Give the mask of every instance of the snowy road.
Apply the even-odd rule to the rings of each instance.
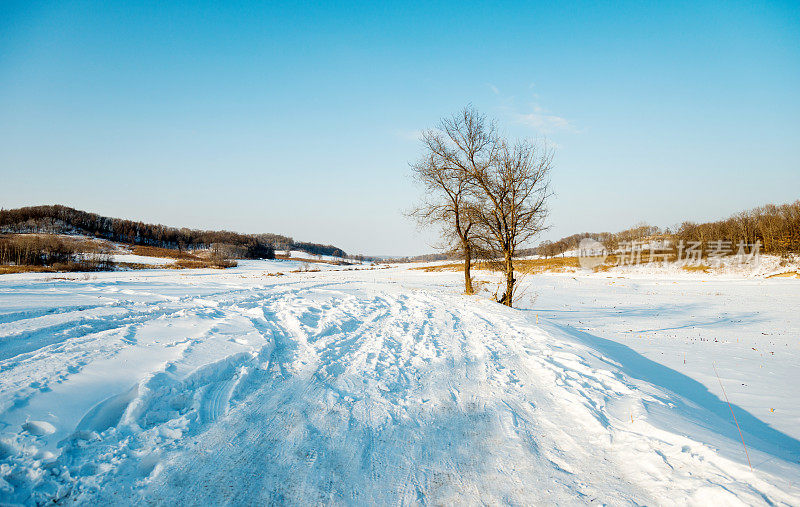
[[[0,280],[0,501],[29,503],[57,499],[64,503],[128,503],[139,500],[180,504],[292,502],[299,503],[579,503],[644,504],[693,503],[799,504],[800,498],[800,442],[763,424],[757,417],[746,421],[754,472],[747,466],[734,425],[719,410],[721,401],[707,393],[698,395],[679,388],[691,380],[672,370],[656,377],[647,374],[648,360],[629,349],[604,346],[553,319],[537,324],[534,312],[507,309],[485,300],[458,295],[454,279],[400,269],[263,275],[267,264],[248,263],[227,271],[108,273],[84,280],[56,280],[44,275],[16,275]],[[669,386],[647,382],[669,378]]]

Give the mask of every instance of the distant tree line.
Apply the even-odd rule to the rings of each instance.
[[[615,233],[604,232],[598,233],[584,233],[574,234],[560,239],[556,241],[542,241],[537,248],[526,250],[524,254],[528,255],[537,254],[546,257],[553,257],[578,249],[580,241],[585,238],[590,238],[604,245],[607,249],[612,250],[617,249],[620,243],[636,241],[660,235],[663,231],[656,227],[645,224],[640,224],[631,228]]]
[[[36,266],[49,265],[56,263],[64,263],[70,261],[75,253],[75,249],[67,243],[51,236],[40,237],[34,236],[0,236],[0,264],[32,265]]]
[[[60,205],[45,205],[10,209],[0,209],[0,232],[19,233],[83,234],[126,244],[153,246],[182,250],[204,249],[211,248],[215,245],[242,258],[274,258],[276,246],[306,251],[312,254],[345,257],[345,252],[335,246],[312,243],[296,243],[289,237],[273,234],[244,234],[228,231],[216,231],[179,228],[103,216]]]
[[[674,248],[682,240],[686,245],[690,242],[700,242],[705,245],[713,241],[727,241],[734,250],[740,242],[750,245],[760,242],[760,251],[767,254],[782,255],[793,253],[800,253],[800,200],[793,203],[778,205],[770,204],[738,213],[726,219],[713,222],[698,223],[686,221],[675,227],[662,229],[658,227],[643,224],[615,233],[608,232],[575,234],[555,241],[544,241],[532,252],[547,257],[557,256],[577,249],[581,240],[588,237],[601,243],[611,251],[617,250],[622,243],[651,239],[667,239]]]
[[[724,220],[704,223],[684,222],[679,226],[669,235],[676,240],[707,242],[721,240],[731,241],[734,246],[741,242],[749,244],[761,243],[761,252],[778,255],[793,253],[800,253],[800,200],[793,203],[778,205],[770,204],[738,213]]]
[[[292,249],[303,251],[315,255],[326,255],[343,259],[347,256],[346,252],[339,248],[332,245],[327,245],[305,242],[292,242],[291,245]]]
[[[0,265],[33,266],[54,266],[67,270],[74,270],[93,271],[110,269],[113,265],[110,256],[100,250],[96,244],[68,241],[56,236],[18,235],[0,234]]]
[[[398,257],[389,259],[394,262],[430,262],[448,260],[453,260],[460,259],[456,252],[448,252],[444,253],[426,254],[415,256]]]

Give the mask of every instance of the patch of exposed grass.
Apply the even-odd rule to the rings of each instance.
[[[443,264],[428,266],[422,266],[411,268],[413,270],[420,270],[426,272],[458,271],[463,271],[463,262],[458,263],[453,263]],[[477,269],[474,264],[472,269]]]
[[[792,278],[792,277],[796,278],[800,278],[800,272],[794,271],[786,271],[788,272],[779,273],[767,276],[766,278]]]
[[[206,268],[221,269],[236,267],[238,263],[232,260],[224,260],[202,259],[195,260],[189,259],[179,259],[176,263],[170,264],[158,265],[139,263],[123,262],[115,263],[116,267],[129,270],[169,269],[202,269]]]
[[[155,269],[162,268],[168,266],[162,266],[150,264],[137,263],[125,262],[118,262],[114,264],[119,268],[130,270],[140,270]]]
[[[38,273],[45,272],[57,272],[58,270],[51,266],[44,266],[22,265],[0,265],[0,274],[10,274],[32,272]]]
[[[701,264],[701,265],[694,266],[686,265],[688,266],[683,266],[682,269],[688,272],[696,273],[697,272],[707,273],[710,271],[710,267],[706,265]]]
[[[164,269],[200,269],[207,268],[222,269],[234,267],[238,265],[236,261],[228,260],[223,260],[201,259],[195,260],[179,259],[176,263],[167,265],[155,265],[129,262],[115,263],[113,266],[109,265],[112,270],[114,267],[131,270]],[[0,275],[6,274],[25,273],[89,272],[102,271],[106,269],[98,269],[95,265],[79,262],[72,262],[68,263],[58,263],[51,266],[19,265],[0,265]]]
[[[335,265],[352,265],[352,263],[342,260],[336,260],[338,261],[331,260],[308,258],[302,258],[292,257],[284,255],[277,255],[276,253],[275,258],[277,260],[289,260],[301,262],[316,263]]]
[[[577,257],[550,257],[552,258],[534,259],[523,259],[514,261],[515,269],[526,274],[536,274],[546,272],[558,272],[571,271],[575,268],[579,268],[579,262]]]
[[[224,259],[200,259],[196,260],[184,259],[179,259],[176,263],[159,267],[175,269],[200,269],[205,268],[222,269],[235,267],[239,264],[236,261]]]
[[[0,275],[5,274],[26,273],[30,272],[35,273],[78,272],[87,272],[108,271],[113,269],[114,265],[110,263],[98,263],[90,261],[68,261],[70,262],[56,263],[48,266],[34,265],[0,265]]]
[[[162,258],[190,260],[202,260],[198,256],[187,252],[171,249],[151,246],[138,245],[131,247],[131,253],[135,255]]]
[[[545,272],[564,271],[570,268],[577,268],[579,265],[577,257],[554,257],[546,259],[518,259],[514,260],[514,267],[516,271],[527,274],[533,274]],[[455,262],[453,263],[416,267],[411,269],[429,272],[454,271],[463,271],[463,262]],[[497,263],[480,261],[472,264],[472,270],[498,270],[503,268]]]
[[[579,257],[575,256],[566,257],[556,256],[556,257],[532,259],[514,259],[514,266],[516,271],[526,274],[536,274],[550,272],[571,272],[580,267]],[[615,254],[611,254],[604,259],[603,263],[593,268],[593,272],[607,272],[616,266],[620,262],[624,265],[632,264],[643,265],[651,263],[662,264],[665,260],[663,255],[651,255],[647,252],[643,252],[634,259],[626,258],[620,258]],[[463,271],[463,262],[453,262],[445,264],[420,266],[410,269],[421,270],[427,272],[454,271]],[[473,263],[473,270],[503,270],[499,262],[481,262]],[[674,262],[678,257],[673,254],[668,254],[666,262]],[[692,271],[704,271],[710,269],[706,265],[696,269],[688,269]]]

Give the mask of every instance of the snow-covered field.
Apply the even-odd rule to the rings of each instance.
[[[328,255],[322,255],[312,254],[304,251],[298,250],[290,250],[290,258],[295,259],[301,259],[320,260],[332,262],[333,263],[340,262],[344,259]],[[277,254],[281,255],[286,252],[278,251]]]
[[[601,338],[621,343],[651,360],[690,377],[707,387],[715,397],[724,399],[714,368],[718,372],[730,400],[774,428],[800,439],[800,292],[800,282],[795,279],[721,279],[714,277],[690,280],[588,276],[543,275],[530,279],[536,299],[526,304],[550,322],[585,331],[602,348]],[[655,378],[662,386],[668,379]]]
[[[623,278],[574,274],[530,276],[522,310],[510,310],[484,298],[459,295],[459,273],[426,273],[401,267],[356,270],[318,264],[319,272],[294,272],[299,261],[246,261],[229,270],[153,270],[58,277],[42,274],[6,275],[0,284],[0,503],[130,503],[138,501],[181,504],[290,502],[299,503],[429,503],[800,504],[799,311],[798,280]],[[716,366],[747,444],[750,466],[712,366]]]
[[[159,266],[170,265],[175,263],[177,259],[136,255],[128,253],[124,254],[115,254],[111,255],[111,261],[115,263],[129,263]]]

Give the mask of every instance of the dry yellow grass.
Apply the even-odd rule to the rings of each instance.
[[[208,268],[223,269],[237,266],[237,262],[230,260],[211,260],[201,259],[197,260],[179,259],[176,263],[164,266],[162,267],[173,269],[195,269]]]
[[[237,262],[230,260],[211,260],[201,259],[197,260],[185,259],[180,259],[172,264],[159,265],[136,263],[129,263],[127,262],[117,263],[116,266],[121,268],[135,270],[160,269],[202,269],[206,268],[223,269],[237,266]]]
[[[515,270],[525,274],[535,274],[549,272],[569,272],[580,267],[579,258],[575,256],[563,257],[557,257],[534,259],[514,259]],[[426,272],[449,271],[463,271],[463,262],[452,262],[445,264],[417,267],[412,269],[421,270]],[[629,259],[618,259],[617,255],[609,255],[602,264],[593,268],[593,272],[606,272],[617,265],[618,261],[625,263],[634,263]],[[478,270],[485,269],[489,270],[502,268],[496,263],[477,262],[473,264],[473,269]],[[650,263],[651,259],[649,252],[643,252],[634,262],[644,264]],[[653,256],[652,262],[663,262],[663,256]],[[672,263],[677,257],[671,254],[668,260]]]
[[[702,265],[694,266],[683,266],[682,269],[688,272],[697,273],[697,272],[708,273],[710,269],[709,266],[704,265],[700,264]]]
[[[556,272],[571,271],[575,268],[579,268],[579,262],[577,257],[554,257],[543,259],[523,259],[514,261],[515,268],[521,272],[527,274],[536,274],[546,272]]]
[[[0,265],[0,274],[10,274],[32,272],[38,273],[45,272],[57,272],[58,270],[53,267],[49,266],[18,265]]]
[[[595,273],[602,272],[606,272],[610,270],[611,268],[615,267],[615,264],[611,263],[607,263],[594,267],[593,270]]]
[[[800,278],[800,272],[792,271],[788,271],[786,272],[780,273],[767,276],[767,278],[784,278],[782,277],[790,278],[794,277],[795,278]]]
[[[533,274],[545,272],[552,272],[565,271],[579,266],[578,257],[556,257],[547,259],[518,259],[514,260],[514,266],[517,271],[527,274]],[[416,267],[411,269],[429,272],[454,271],[463,271],[463,262],[454,262],[452,263]],[[472,264],[472,270],[496,270],[502,268],[496,263],[491,263],[480,261]]]
[[[115,263],[115,267],[132,270],[163,269],[196,269],[209,268],[222,269],[237,266],[236,261],[224,260],[208,260],[200,259],[196,260],[180,259],[175,263],[166,265],[157,265],[125,262]],[[30,272],[37,273],[78,272],[90,272],[83,265],[76,263],[69,264],[56,264],[52,266],[12,265],[0,265],[0,275],[7,274],[26,273]]]
[[[282,260],[290,260],[302,262],[315,263],[327,264],[336,265],[349,265],[349,263],[343,260],[337,261],[320,259],[308,258],[303,258],[291,257],[284,255],[279,255],[275,254],[275,259]]]
[[[423,266],[411,268],[411,269],[416,270],[420,270],[426,272],[456,271],[463,271],[463,263],[447,263],[449,264],[444,264],[429,266]],[[481,269],[474,265],[473,265],[473,269]]]
[[[69,261],[71,262],[57,263],[48,266],[32,265],[22,264],[24,265],[0,265],[0,275],[5,274],[28,273],[46,273],[69,272],[90,272],[105,271],[105,268],[91,263]]]

